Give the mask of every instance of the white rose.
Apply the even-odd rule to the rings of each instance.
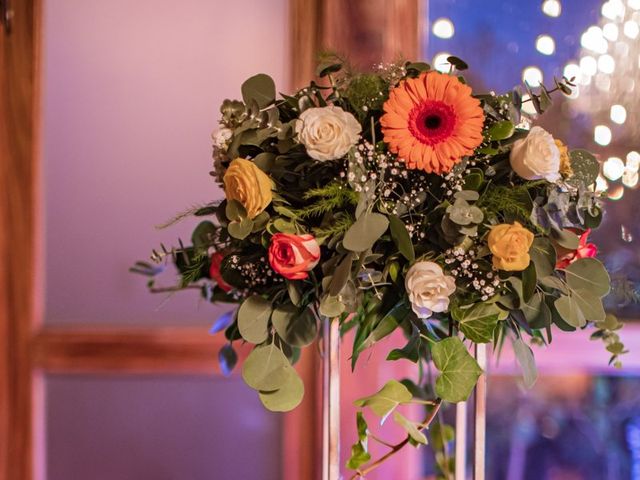
[[[531,129],[526,138],[518,140],[513,145],[510,156],[511,168],[521,177],[528,180],[533,180],[544,179],[550,182],[555,182],[560,179],[561,153],[552,136],[541,127],[536,126]]]
[[[306,148],[308,155],[314,159],[322,161],[342,158],[358,142],[361,126],[353,115],[336,106],[328,106],[320,108],[309,108],[301,114],[295,128],[299,140]]]
[[[224,127],[212,133],[212,137],[215,147],[222,149],[226,149],[227,145],[229,141],[233,135],[233,131],[228,128]]]
[[[412,305],[413,310],[419,318],[425,319],[430,317],[433,312],[443,312],[447,310],[449,306],[449,297],[456,291],[455,278],[445,274],[440,266],[434,262],[426,261],[418,262],[411,266],[406,275],[405,282],[405,287]]]

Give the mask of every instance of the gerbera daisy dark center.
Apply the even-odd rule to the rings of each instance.
[[[441,101],[426,100],[416,105],[410,112],[408,122],[408,127],[414,137],[424,144],[433,145],[447,140],[451,135],[456,123],[456,116],[454,111],[451,106]]]

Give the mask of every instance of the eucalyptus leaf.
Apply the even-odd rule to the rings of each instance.
[[[350,251],[337,266],[333,274],[329,289],[329,294],[336,297],[342,290],[351,276],[351,269],[353,261],[353,255]]]
[[[400,412],[396,411],[393,414],[393,420],[406,431],[410,438],[414,440],[416,443],[423,444],[427,444],[427,439],[425,435],[421,432],[416,423],[404,417]]]
[[[316,338],[318,331],[318,326],[315,317],[309,307],[301,310],[293,305],[288,304],[277,308],[273,311],[272,318],[272,323],[279,336],[288,344],[292,346],[301,347],[308,345]]]
[[[403,221],[395,215],[388,215],[390,231],[393,240],[401,254],[409,261],[412,262],[415,260],[415,255],[413,243]]]
[[[567,183],[577,187],[581,186],[588,187],[595,182],[600,171],[600,165],[596,157],[586,150],[576,149],[578,150],[572,150],[569,154],[571,166],[572,174],[567,180]]]
[[[571,289],[575,289],[586,290],[597,296],[602,297],[608,294],[610,290],[610,277],[604,265],[598,260],[594,258],[583,258],[572,263],[564,270],[566,274],[566,281]]]
[[[238,326],[240,333],[245,340],[251,343],[259,344],[265,341],[268,337],[268,324],[272,309],[271,302],[257,295],[253,295],[245,300],[240,307],[238,311]]]
[[[204,248],[208,247],[211,243],[211,237],[215,234],[216,228],[212,222],[208,221],[203,221],[198,224],[194,231],[192,235],[192,243],[195,248]]]
[[[253,101],[257,102],[258,107],[262,109],[274,102],[276,94],[275,84],[272,78],[265,74],[258,74],[251,77],[242,84],[241,90],[244,103],[248,105]]]
[[[251,351],[244,362],[242,370],[242,376],[246,384],[253,389],[263,391],[272,391],[281,388],[288,380],[289,372],[292,368],[288,360],[282,351],[273,344],[262,346],[258,346]]]
[[[368,407],[377,415],[381,418],[381,423],[383,423],[391,412],[399,405],[409,403],[413,398],[411,392],[401,383],[395,380],[390,380],[375,394],[357,400],[353,403],[359,407]]]
[[[275,412],[287,412],[292,410],[300,404],[304,396],[304,384],[294,368],[289,367],[286,371],[286,377],[284,382],[276,391],[259,391],[259,397],[264,406],[269,410]]]
[[[556,262],[556,252],[550,241],[545,238],[536,237],[534,240],[529,252],[532,261],[535,267],[536,277],[538,278],[542,278],[553,274]]]
[[[593,294],[590,290],[582,289],[573,289],[571,292],[571,296],[575,301],[582,312],[583,315],[586,320],[595,322],[602,321],[606,318],[606,313],[603,306],[602,299],[598,296]]]
[[[336,296],[326,295],[321,299],[319,310],[321,315],[332,318],[338,316],[344,312],[346,307]]]
[[[389,221],[386,216],[379,213],[371,212],[364,212],[354,223],[345,234],[343,241],[343,245],[345,249],[355,252],[363,252],[371,248],[375,243],[385,232],[389,225]]]
[[[524,343],[522,339],[518,338],[513,341],[513,349],[517,360],[522,370],[524,385],[529,389],[533,387],[537,379],[537,370],[533,353],[530,347]]]
[[[583,313],[578,304],[572,296],[568,295],[564,295],[555,300],[554,305],[556,309],[564,321],[569,325],[576,328],[580,328],[586,325],[586,320]]]
[[[437,395],[445,401],[453,403],[467,400],[473,389],[482,371],[475,360],[468,352],[461,340],[456,337],[448,337],[436,343],[431,346],[431,352],[434,364],[440,373],[436,380],[435,390]]]
[[[228,228],[229,235],[237,239],[242,240],[246,238],[252,232],[254,224],[252,220],[244,217],[241,221],[233,221],[229,223]]]

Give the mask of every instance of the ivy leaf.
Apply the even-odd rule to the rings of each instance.
[[[273,312],[272,317],[272,323],[279,336],[289,345],[298,347],[302,347],[311,344],[317,335],[318,327],[314,316],[308,307],[302,310],[290,304],[276,308]]]
[[[281,350],[273,344],[256,347],[249,354],[244,362],[242,370],[242,376],[246,384],[253,389],[263,391],[272,391],[281,388],[288,380],[289,370],[292,368],[288,360]]]
[[[530,347],[524,343],[522,339],[519,338],[513,341],[513,347],[516,358],[522,370],[524,385],[529,389],[533,387],[537,379],[537,370],[533,353]]]
[[[409,234],[403,221],[398,217],[394,215],[388,215],[391,236],[400,252],[409,262],[413,262],[415,259],[414,247]]]
[[[292,410],[298,406],[304,397],[304,384],[294,368],[289,367],[286,371],[286,378],[283,384],[276,391],[259,391],[259,397],[264,406],[269,410],[275,412],[287,412]]]
[[[385,232],[389,225],[389,221],[386,216],[379,213],[372,212],[368,212],[361,215],[345,234],[343,241],[343,245],[345,249],[355,252],[362,252],[371,248],[375,243]]]
[[[381,416],[381,425],[385,421],[389,414],[399,405],[409,403],[412,399],[412,394],[403,384],[395,380],[390,380],[376,393],[370,396],[359,399],[354,402],[355,406],[362,407],[368,406],[376,415]]]
[[[405,347],[399,349],[397,348],[391,351],[387,356],[386,360],[391,361],[395,361],[401,359],[406,359],[414,363],[417,363],[419,359],[419,350],[421,343],[420,335],[417,330],[415,330]]]
[[[265,341],[268,337],[268,324],[272,309],[271,302],[257,295],[253,295],[245,300],[240,307],[238,311],[238,326],[240,333],[245,340],[251,343],[259,344]]]
[[[252,100],[256,102],[261,109],[264,108],[274,102],[276,94],[275,84],[272,78],[265,74],[258,74],[251,77],[242,84],[241,90],[244,103],[248,105]]]
[[[444,400],[453,403],[466,401],[476,384],[479,377],[483,372],[475,360],[468,352],[461,340],[456,337],[448,337],[431,346],[432,358],[437,369],[441,372],[436,381],[435,389],[438,396]]]
[[[455,432],[454,428],[450,425],[445,424],[440,422],[434,422],[429,428],[429,434],[431,442],[432,448],[436,451],[440,451],[444,450],[445,446],[451,443],[455,438]]]
[[[423,444],[427,444],[427,439],[425,435],[420,431],[416,423],[411,421],[405,417],[399,412],[395,411],[393,415],[394,421],[406,431],[411,439],[418,443]]]
[[[464,334],[466,338],[476,343],[487,343],[491,342],[493,338],[493,334],[499,320],[500,310],[495,304],[480,303],[465,309],[454,307],[451,312],[453,317],[459,324],[460,331]]]
[[[594,258],[584,258],[576,261],[569,265],[565,270],[567,283],[572,290],[588,290],[592,295],[596,295],[602,297],[608,294],[610,290],[610,278],[608,272],[600,261]]]
[[[346,464],[346,467],[352,470],[356,470],[362,465],[366,463],[371,460],[371,455],[367,452],[365,448],[361,442],[356,442],[351,449],[351,455],[349,459]]]

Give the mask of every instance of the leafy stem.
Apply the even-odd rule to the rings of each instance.
[[[377,468],[389,458],[396,454],[410,442],[411,437],[408,434],[405,439],[395,445],[389,446],[391,450],[381,457],[368,465],[366,468],[357,470],[351,478],[353,480],[364,477],[369,473]],[[439,398],[435,400],[433,408],[426,417],[425,420],[418,425],[418,429],[421,430],[428,428],[435,418],[439,411],[442,404],[442,399]]]

